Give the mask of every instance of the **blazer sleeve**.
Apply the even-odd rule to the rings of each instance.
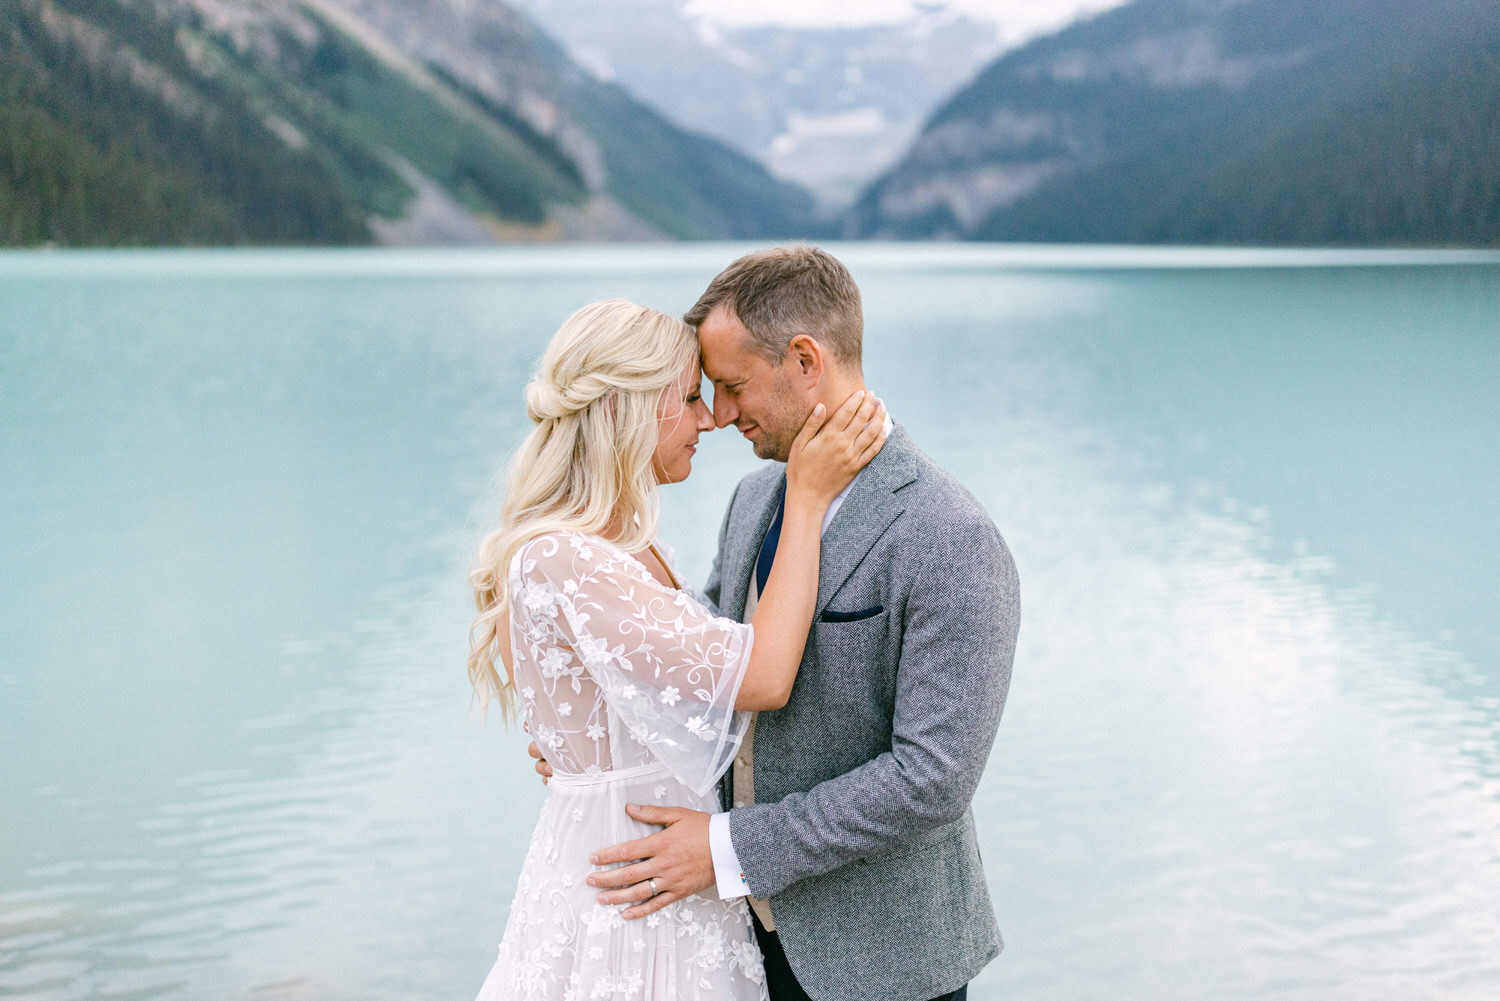
[[[985,517],[962,527],[950,525],[899,547],[912,577],[902,619],[903,633],[896,678],[891,749],[852,770],[778,802],[736,808],[730,812],[731,838],[753,895],[772,896],[793,883],[897,847],[931,829],[958,821],[967,812],[990,752],[1006,700],[1019,625],[1019,586],[1013,559],[993,524]]]

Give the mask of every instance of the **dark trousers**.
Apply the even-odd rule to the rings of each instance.
[[[778,933],[766,931],[752,911],[754,928],[764,960],[768,990],[771,1001],[811,1001],[808,996],[794,976],[780,943]],[[940,996],[931,1001],[966,1001],[967,984],[952,993]]]

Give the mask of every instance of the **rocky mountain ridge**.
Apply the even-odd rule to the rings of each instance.
[[[903,159],[867,190],[847,220],[846,236],[1041,241],[1291,243],[1497,243],[1500,235],[1500,9],[1482,0],[1436,0],[1420,6],[1385,0],[1139,0],[1004,55],[934,113]]]
[[[788,236],[799,232],[812,207],[808,196],[722,144],[677,127],[629,96],[581,71],[550,40],[507,4],[435,0],[16,0],[0,13],[0,165],[0,239],[7,243],[179,243],[304,242],[468,243],[510,239],[625,239]]]

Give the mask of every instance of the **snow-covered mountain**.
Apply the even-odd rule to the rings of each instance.
[[[1004,25],[966,15],[941,2],[922,4],[906,22],[855,27],[738,26],[714,20],[683,0],[512,0],[566,47],[573,59],[604,80],[616,82],[680,124],[722,139],[759,160],[777,175],[812,190],[827,209],[843,208],[871,180],[900,156],[931,110],[1015,39]]]

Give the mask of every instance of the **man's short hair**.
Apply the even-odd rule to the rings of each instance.
[[[750,336],[746,347],[773,364],[781,363],[791,339],[804,333],[826,346],[841,365],[856,369],[861,365],[863,320],[860,292],[848,270],[836,258],[815,246],[795,245],[757,251],[737,259],[715,278],[683,319],[696,329],[718,305],[726,305],[746,328]]]

